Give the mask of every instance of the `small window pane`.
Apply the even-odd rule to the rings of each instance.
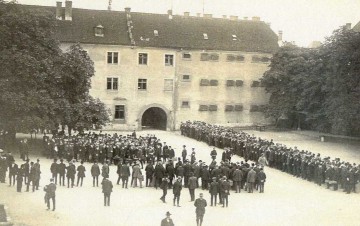
[[[227,83],[226,84],[228,87],[233,86],[235,85],[235,81],[233,80],[227,80]]]
[[[117,119],[125,119],[125,106],[123,105],[116,105],[115,107],[115,111],[114,118]]]

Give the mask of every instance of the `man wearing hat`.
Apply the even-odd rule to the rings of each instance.
[[[52,177],[50,180],[50,184],[49,184],[44,187],[44,191],[46,192],[45,198],[47,206],[47,210],[51,209],[50,208],[50,199],[52,199],[53,207],[53,209],[51,210],[55,211],[55,202],[56,204],[55,197],[56,185],[54,184],[54,180]]]
[[[174,195],[173,204],[175,207],[175,201],[177,201],[177,206],[180,207],[179,202],[181,193],[182,185],[182,178],[180,177],[179,176],[173,186],[173,193]]]
[[[187,154],[186,145],[183,145],[182,155],[183,163],[185,163],[186,158]]]
[[[102,191],[104,194],[104,206],[110,206],[110,197],[112,190],[113,186],[112,182],[107,178],[109,177],[104,177],[102,183],[101,182],[102,186]]]
[[[194,205],[196,208],[196,218],[197,226],[201,226],[203,221],[203,219],[205,212],[205,208],[207,205],[207,203],[205,199],[203,199],[203,193],[200,193],[199,196],[199,198],[195,200]]]
[[[91,168],[91,174],[93,178],[93,187],[95,187],[95,183],[96,181],[96,186],[98,186],[98,178],[100,174],[100,168],[96,161],[95,161]]]
[[[64,162],[63,163],[63,159],[60,159],[60,164],[58,165],[59,181],[59,185],[65,186],[65,178],[66,166]]]
[[[211,205],[212,207],[214,202],[215,205],[216,207],[217,201],[217,196],[219,188],[218,187],[219,185],[217,181],[216,182],[217,178],[215,177],[213,177],[212,180],[213,180],[210,184],[209,192],[211,195]]]
[[[224,208],[226,204],[226,207],[228,207],[228,195],[231,193],[229,193],[231,186],[230,187],[230,182],[228,181],[226,176],[223,176],[223,183],[222,181],[220,189],[221,193],[221,197],[223,206]]]
[[[164,218],[161,222],[161,226],[174,226],[173,220],[170,218],[171,214],[168,210],[166,213],[166,218]]]

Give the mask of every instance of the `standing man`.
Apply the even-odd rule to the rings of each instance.
[[[257,175],[258,180],[260,189],[260,193],[264,193],[264,184],[266,180],[266,174],[264,172],[263,168],[260,168],[260,172]]]
[[[9,179],[10,185],[8,186],[13,186],[11,185],[15,186],[15,181],[18,169],[18,165],[15,162],[15,160],[12,160],[11,164],[9,166]]]
[[[240,193],[241,191],[241,182],[243,178],[243,173],[240,169],[240,166],[236,166],[236,168],[234,172],[233,173],[233,179],[235,187],[236,192],[234,193]]]
[[[147,163],[149,164],[145,167],[146,177],[146,182],[145,186],[147,187],[151,185],[154,172],[154,167],[151,160]]]
[[[83,181],[84,176],[85,178],[85,172],[86,170],[83,164],[83,161],[81,161],[81,166],[80,164],[77,168],[78,173],[77,176],[77,186],[79,186],[79,181],[81,181],[81,183],[80,183],[82,187]]]
[[[247,180],[248,193],[253,193],[254,184],[256,179],[256,173],[253,168],[254,167],[251,167],[249,173],[248,171]]]
[[[175,207],[175,201],[177,201],[177,207],[180,207],[179,202],[181,193],[182,185],[182,178],[180,177],[179,176],[173,186],[173,193],[174,195],[173,204]]]
[[[185,163],[186,158],[187,154],[186,145],[183,145],[182,155],[183,163]]]
[[[98,180],[100,173],[100,168],[96,161],[95,161],[91,168],[91,174],[93,178],[93,187],[95,187],[95,181],[96,183],[97,188],[98,186]]]
[[[64,162],[63,164],[63,159],[60,159],[60,164],[58,165],[59,179],[59,185],[65,186],[65,180],[66,166]]]
[[[104,206],[110,206],[110,197],[112,190],[113,186],[111,181],[106,177],[104,177],[104,178],[101,184],[102,184],[102,191],[104,194]]]
[[[70,186],[70,181],[71,183],[71,188],[73,188],[74,184],[75,177],[76,171],[75,164],[74,166],[73,162],[69,162],[69,166],[67,168],[67,181],[68,189]]]
[[[218,178],[214,177],[211,179],[213,180],[210,184],[209,192],[211,195],[211,205],[212,207],[214,203],[215,207],[217,203],[217,199],[218,189],[219,189],[218,186],[219,186],[217,182],[216,183],[216,179]]]
[[[163,201],[163,203],[166,203],[165,199],[167,194],[168,184],[169,184],[169,180],[167,175],[165,175],[165,176],[162,180],[162,182],[160,186],[161,190],[162,188],[163,193],[162,197],[159,199]]]
[[[192,172],[190,175],[190,177],[188,181],[188,186],[191,199],[191,201],[195,201],[195,189],[197,186],[197,179]]]
[[[174,226],[173,220],[170,218],[170,214],[171,215],[169,211],[167,212],[166,213],[166,218],[164,218],[161,222],[161,226]]]
[[[35,173],[36,175],[35,180],[36,190],[39,190],[39,184],[41,171],[40,168],[40,158],[39,160],[38,158],[36,163],[34,163]]]
[[[221,193],[221,195],[223,207],[225,207],[225,204],[227,208],[228,206],[228,195],[231,193],[229,193],[231,186],[230,187],[230,182],[228,181],[226,176],[223,176],[223,182],[221,184],[221,189],[220,187]]]
[[[110,170],[108,163],[110,162],[107,160],[106,160],[102,167],[101,173],[102,175],[102,177],[107,178],[109,178],[109,174]]]
[[[203,221],[203,219],[205,212],[205,208],[207,205],[207,203],[205,199],[203,199],[203,193],[200,193],[199,196],[199,198],[195,200],[194,205],[196,208],[196,218],[197,226],[201,226]]]
[[[58,166],[57,159],[54,159],[53,163],[51,165],[50,170],[52,174],[52,178],[54,179],[56,185],[57,183],[57,178],[58,170]]]
[[[55,197],[56,185],[54,184],[54,180],[52,177],[50,180],[50,184],[44,187],[44,190],[46,193],[47,211],[48,210],[50,209],[50,199],[52,199],[53,207],[52,211],[55,211],[55,202],[56,204]]]
[[[121,168],[121,172],[119,173],[121,173],[122,183],[122,188],[124,188],[124,185],[127,190],[128,186],[127,188],[128,185],[128,181],[130,176],[130,170],[129,163],[127,162],[124,163],[126,164],[123,164]]]
[[[161,161],[158,161],[158,162],[154,170],[155,180],[155,188],[157,189],[158,185],[159,187],[165,174],[165,170],[164,166],[163,166]]]

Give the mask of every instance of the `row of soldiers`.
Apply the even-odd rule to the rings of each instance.
[[[246,160],[251,160],[257,162],[264,155],[266,162],[269,166],[283,171],[297,177],[311,181],[319,185],[326,184],[327,188],[333,186],[336,191],[339,185],[346,193],[356,192],[356,185],[360,178],[360,167],[358,164],[341,161],[340,158],[331,159],[330,157],[323,157],[319,154],[316,154],[309,151],[300,150],[296,147],[288,147],[283,144],[275,143],[271,140],[261,139],[242,131],[237,132],[232,129],[197,121],[188,121],[182,123],[180,127],[182,135],[205,142],[209,145],[221,148],[228,146],[232,153],[238,155]]]
[[[89,133],[73,135],[74,136],[54,135],[52,138],[44,137],[44,145],[45,155],[49,158],[64,159],[68,161],[74,159],[77,161],[104,163],[107,159],[110,164],[117,164],[120,159],[124,159],[139,160],[142,165],[147,161],[153,161],[160,159],[164,161],[174,158],[175,152],[173,148],[164,142],[163,143],[154,135],[147,134],[147,136],[137,137],[135,132],[126,136],[115,134],[89,132]]]

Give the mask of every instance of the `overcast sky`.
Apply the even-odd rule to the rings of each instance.
[[[112,10],[117,11],[123,11],[125,7],[131,7],[131,11],[140,12],[160,13],[165,14],[168,9],[173,9],[174,14],[183,14],[183,12],[190,12],[190,15],[195,15],[203,12],[211,14],[216,17],[220,17],[223,15],[236,15],[240,18],[257,16],[261,17],[261,20],[271,24],[271,27],[277,34],[279,30],[283,30],[283,39],[287,41],[292,41],[301,46],[307,46],[313,41],[323,41],[326,36],[330,36],[334,30],[347,23],[352,23],[353,26],[360,21],[360,0],[112,0]],[[109,0],[73,0],[73,7],[78,8],[97,9],[106,10],[108,6]],[[56,6],[56,0],[17,0],[21,4],[41,5]],[[64,2],[66,0],[58,0]]]

